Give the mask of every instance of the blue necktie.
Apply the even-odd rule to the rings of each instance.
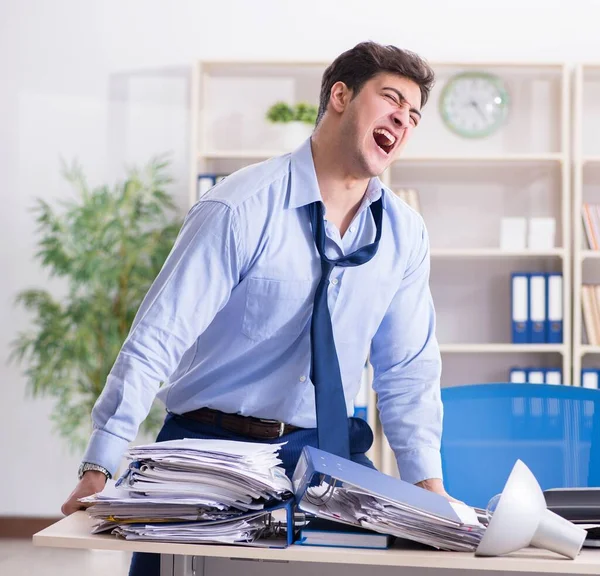
[[[321,259],[322,276],[315,293],[311,330],[311,352],[312,356],[311,377],[315,390],[317,429],[319,448],[350,460],[348,419],[340,369],[336,351],[327,295],[330,274],[335,266],[357,266],[370,260],[376,254],[382,231],[382,202],[381,198],[370,206],[376,226],[376,237],[374,242],[361,248],[350,254],[336,260],[329,259],[325,253],[325,241],[326,237],[322,202],[315,202],[309,206],[314,239]]]

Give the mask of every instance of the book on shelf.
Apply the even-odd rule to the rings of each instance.
[[[412,208],[419,213],[421,213],[420,199],[417,189],[408,189],[402,188],[394,190],[395,195],[397,196],[406,203]]]
[[[583,323],[588,344],[596,346],[600,344],[600,285],[584,284],[581,289],[581,295]]]
[[[582,206],[582,216],[587,244],[587,248],[591,250],[600,250],[600,205],[596,204],[584,203]]]

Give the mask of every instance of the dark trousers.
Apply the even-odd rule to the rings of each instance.
[[[229,440],[274,443],[286,442],[279,452],[279,457],[282,461],[287,475],[291,478],[303,447],[307,445],[318,447],[317,433],[316,429],[304,429],[292,432],[275,440],[259,440],[237,435],[215,426],[201,423],[175,415],[169,413],[157,438],[158,442],[163,441],[187,438],[208,439],[225,439]],[[373,433],[365,421],[355,418],[349,418],[349,425],[351,456],[352,460],[360,464],[373,468],[373,464],[365,454],[371,447],[373,440]],[[160,555],[149,553],[133,553],[129,576],[160,576]]]

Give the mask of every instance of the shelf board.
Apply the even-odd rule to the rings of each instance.
[[[200,153],[197,158],[216,159],[267,159],[273,157],[282,155],[287,152],[283,150],[262,150],[258,149],[254,150],[243,150],[241,149],[237,150],[231,149],[233,150],[207,150],[204,154]]]
[[[582,160],[582,164],[596,164],[600,163],[600,155],[584,155],[581,160]]]
[[[600,346],[588,345],[580,345],[579,350],[580,356],[583,356],[587,354],[600,354]]]
[[[506,162],[529,163],[562,162],[564,158],[563,153],[548,153],[534,154],[524,153],[522,154],[508,154],[474,155],[470,156],[464,155],[448,155],[416,156],[406,155],[398,159],[396,163],[407,163],[411,162],[415,163],[438,162],[462,162],[467,163],[490,162],[506,163]]]
[[[583,250],[580,252],[580,256],[581,260],[590,259],[596,259],[600,258],[600,250]]]
[[[521,344],[499,343],[490,343],[488,344],[440,344],[440,351],[443,353],[560,353],[564,353],[564,344]]]
[[[408,155],[400,158],[396,161],[397,163],[458,162],[470,163],[485,162],[520,162],[525,163],[532,162],[536,163],[545,162],[561,162],[563,159],[563,153],[548,153],[546,154],[516,154],[482,155],[473,156],[459,155],[454,156],[450,155],[412,156]],[[203,153],[199,153],[198,158],[213,159],[244,159],[248,158],[253,159],[269,158],[290,152],[283,150],[240,149],[224,150],[209,149]]]
[[[516,257],[520,258],[549,257],[564,257],[564,251],[561,247],[549,250],[540,251],[528,250],[506,250],[498,248],[468,249],[434,249],[431,249],[431,258],[512,258]]]

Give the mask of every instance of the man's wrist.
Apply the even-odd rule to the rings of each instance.
[[[418,486],[426,489],[432,491],[436,491],[442,489],[444,489],[443,482],[441,478],[430,478],[414,483]]]
[[[99,472],[105,476],[107,480],[112,478],[110,473],[107,469],[102,466],[93,463],[87,462],[83,462],[80,466],[78,472],[78,479],[81,480],[86,472],[90,471]]]

